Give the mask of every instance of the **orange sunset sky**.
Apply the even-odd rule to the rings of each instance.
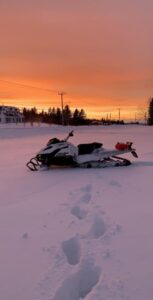
[[[148,105],[148,98],[153,96],[153,0],[147,0],[26,0],[0,0],[0,104],[31,107],[35,106],[39,109],[47,109],[54,106],[60,106],[60,97],[57,92],[63,91],[67,93],[64,97],[64,104],[68,104],[72,109],[76,107],[85,109],[89,117],[104,117],[111,112],[112,117],[116,118],[120,107],[122,118],[131,118],[144,112]]]

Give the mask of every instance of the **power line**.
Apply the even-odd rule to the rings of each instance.
[[[42,90],[44,91],[57,93],[57,90],[53,90],[45,88],[38,87],[24,84],[17,82],[9,81],[1,79],[0,78],[0,82],[3,82],[8,84],[17,85],[22,87],[26,87],[27,88],[28,87],[33,89]]]

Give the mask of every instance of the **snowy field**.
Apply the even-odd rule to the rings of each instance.
[[[124,142],[132,140],[140,158],[136,159],[129,154],[124,156],[132,160],[132,166],[102,169],[51,169],[47,171],[31,172],[25,167],[26,162],[52,137],[64,138],[71,128],[56,126],[31,127],[19,125],[0,127],[0,262],[0,300],[142,300],[153,300],[153,127],[129,125],[121,126],[108,126],[76,127],[74,136],[71,140],[74,144],[97,141],[103,143],[106,148],[113,148],[117,141]]]

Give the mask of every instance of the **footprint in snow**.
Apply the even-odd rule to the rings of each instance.
[[[79,207],[81,206],[75,206],[71,208],[71,214],[78,218],[80,220],[84,219],[86,217],[87,213],[87,211],[81,208]]]
[[[93,185],[89,184],[85,186],[80,189],[81,191],[89,193],[92,191],[92,186]]]
[[[100,216],[95,216],[94,221],[89,232],[88,231],[87,237],[88,237],[92,238],[97,239],[104,235],[107,229],[107,227],[102,217]]]
[[[82,197],[81,195],[80,202],[87,204],[89,203],[92,197],[90,193],[88,192],[89,193],[85,193]]]
[[[84,299],[92,290],[97,284],[99,280],[101,271],[99,267],[94,265],[93,261],[89,260],[91,259],[86,259],[81,265],[79,271],[71,275],[66,279],[63,282],[61,286],[57,291],[53,299],[54,300],[64,300],[62,299],[71,300],[77,300]]]
[[[69,264],[73,265],[77,265],[79,263],[81,254],[80,247],[80,245],[77,237],[73,237],[68,240],[62,242],[62,249],[66,257]]]

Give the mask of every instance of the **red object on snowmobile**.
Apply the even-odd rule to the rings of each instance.
[[[133,143],[120,143],[118,142],[115,146],[116,149],[122,151],[129,149],[130,149],[130,148],[132,144]]]

